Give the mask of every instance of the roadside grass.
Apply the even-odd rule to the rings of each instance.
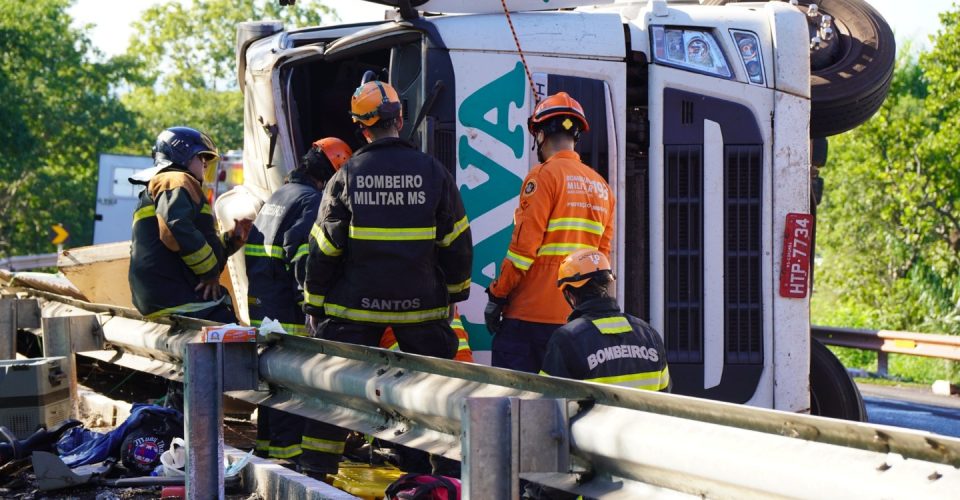
[[[888,361],[888,370],[889,382],[893,385],[903,382],[928,385],[937,380],[948,380],[955,384],[960,383],[960,367],[956,362],[945,360],[908,355],[890,354]],[[845,367],[861,369],[873,373],[877,373],[877,353],[851,348],[828,346]],[[884,384],[880,378],[868,378],[867,382]]]

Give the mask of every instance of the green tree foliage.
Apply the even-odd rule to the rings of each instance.
[[[141,20],[134,24],[136,32],[127,51],[127,56],[140,62],[141,79],[124,97],[124,103],[138,114],[141,128],[151,131],[152,135],[143,139],[142,148],[148,150],[156,133],[169,126],[186,125],[204,130],[224,149],[240,148],[242,144],[242,96],[237,89],[235,42],[237,23],[250,20],[279,19],[289,28],[319,25],[335,16],[329,8],[316,1],[300,1],[294,6],[281,7],[275,0],[193,0],[188,4],[171,0],[148,9]]]
[[[134,118],[112,93],[114,83],[130,76],[130,61],[91,62],[89,55],[98,55],[82,31],[70,28],[69,0],[0,0],[0,255],[21,255],[54,251],[48,236],[52,223],[61,222],[71,231],[71,245],[89,244],[92,240],[97,165],[99,152],[121,150],[139,135]]]

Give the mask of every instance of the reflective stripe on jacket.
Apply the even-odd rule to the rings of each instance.
[[[577,307],[570,316],[571,322],[555,331],[548,343],[541,374],[642,389],[669,392],[671,385],[664,344],[660,337],[650,325],[635,317],[621,312],[615,300],[607,297],[587,301]]]
[[[564,324],[571,311],[556,285],[559,264],[566,255],[581,249],[596,249],[609,256],[614,227],[615,199],[607,183],[599,174],[581,162],[578,154],[573,151],[560,151],[545,162],[533,168],[524,180],[520,195],[520,201],[514,216],[514,230],[508,250],[500,268],[500,276],[490,285],[490,291],[497,297],[509,299],[504,309],[504,317],[539,323]]]
[[[318,220],[310,232],[304,311],[314,315],[324,315],[352,322],[381,325],[422,323],[447,319],[449,304],[467,299],[470,289],[472,242],[470,230],[458,189],[452,176],[439,162],[400,139],[380,139],[358,150],[329,182],[322,201]]]
[[[150,179],[139,196],[138,204],[133,217],[130,266],[128,276],[134,305],[144,315],[151,318],[165,315],[194,313],[217,306],[229,297],[224,289],[222,300],[212,301],[204,300],[194,289],[200,282],[220,275],[226,264],[226,257],[237,248],[227,244],[218,232],[211,208],[203,194],[200,183],[189,173],[174,166],[160,172]]]
[[[304,299],[302,288],[306,270],[307,243],[310,231],[317,217],[321,196],[315,182],[296,169],[290,175],[288,181],[275,192],[262,207],[255,220],[244,249],[246,269],[249,284],[248,297],[251,325],[258,326],[266,316],[279,322],[289,334],[305,335],[305,318],[302,308]]]

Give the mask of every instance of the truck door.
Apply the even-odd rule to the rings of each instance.
[[[153,159],[149,157],[111,154],[100,154],[93,245],[131,240],[131,224],[139,193],[144,186],[130,184],[128,178],[139,171],[153,166]]]
[[[650,164],[650,309],[652,326],[664,333],[675,393],[772,407],[772,376],[762,377],[769,365],[772,330],[769,306],[771,255],[769,202],[771,197],[770,172],[772,134],[769,127],[774,105],[773,91],[764,86],[736,80],[745,71],[728,48],[726,30],[650,25],[652,58],[649,68]]]

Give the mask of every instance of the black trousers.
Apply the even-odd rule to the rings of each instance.
[[[408,325],[391,325],[398,342],[401,351],[453,360],[459,346],[459,339],[445,320],[427,323]],[[308,436],[312,438],[310,441],[317,444],[317,448],[341,443],[339,453],[324,453],[317,449],[310,459],[311,464],[303,464],[304,468],[312,467],[322,470],[336,469],[342,455],[342,445],[349,431],[334,425],[308,420],[304,430],[304,458],[306,458]],[[387,325],[369,325],[338,321],[333,319],[326,319],[319,323],[315,336],[327,340],[377,347]],[[424,455],[419,459],[426,460],[427,454],[410,449],[411,455]],[[332,466],[330,460],[335,460]]]

